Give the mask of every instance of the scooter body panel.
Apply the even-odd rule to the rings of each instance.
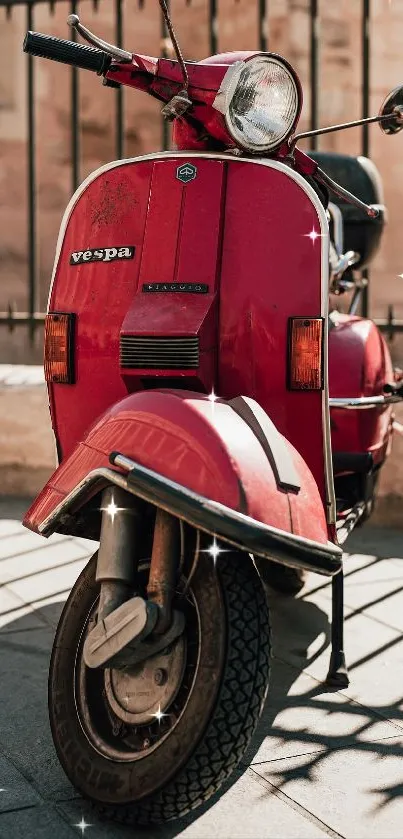
[[[285,439],[286,452],[298,477],[299,487],[285,489],[279,487],[270,461],[255,434],[229,403],[223,401],[213,404],[203,395],[186,391],[154,390],[130,395],[108,409],[54,474],[26,515],[24,525],[39,531],[47,517],[92,470],[109,465],[109,455],[114,448],[125,452],[126,456],[201,495],[223,504],[256,520],[323,544],[327,543],[327,525],[317,485],[310,471],[297,451]]]
[[[64,231],[49,302],[49,311],[74,311],[77,316],[75,343],[76,384],[69,386],[54,384],[49,387],[53,425],[63,457],[68,456],[87,429],[105,409],[128,393],[142,388],[153,376],[161,380],[175,376],[192,385],[194,390],[212,390],[215,378],[215,354],[217,346],[216,293],[219,260],[222,190],[224,163],[213,160],[198,161],[197,179],[186,187],[175,175],[180,161],[151,158],[138,163],[117,164],[92,180],[80,194],[71,211]],[[119,363],[120,341],[122,335],[149,336],[197,336],[199,340],[199,364],[197,370],[121,368]],[[134,248],[134,257],[71,264],[75,254],[115,247]],[[145,292],[142,287],[158,283],[167,287],[174,282],[208,286],[208,293]]]
[[[288,323],[291,316],[322,317],[322,233],[317,209],[301,186],[280,170],[261,171],[261,167],[233,163],[228,169],[226,195],[227,214],[224,229],[220,292],[220,341],[218,390],[226,399],[245,392],[258,401],[285,437],[290,440],[309,465],[325,500],[324,477],[325,473],[321,391],[290,391],[286,386],[288,355]],[[313,230],[318,237],[313,239],[309,235]]]
[[[381,334],[372,321],[355,316],[339,314],[334,319],[332,327],[329,332],[329,384],[331,397],[357,397],[382,395],[384,386],[388,382],[393,382],[393,370],[389,351]],[[374,466],[382,463],[387,453],[392,432],[392,406],[386,406],[369,409],[331,409],[332,447],[334,452],[372,454]]]
[[[110,164],[89,177],[74,195],[61,226],[48,310],[76,313],[75,358],[76,384],[50,384],[49,391],[52,420],[62,461],[70,456],[96,419],[130,392],[165,385],[208,393],[213,389],[226,400],[242,393],[256,400],[307,463],[317,485],[323,504],[328,505],[332,490],[326,394],[327,382],[326,347],[325,352],[324,391],[292,392],[287,389],[287,330],[290,316],[325,317],[325,346],[327,305],[327,222],[321,203],[306,181],[284,164],[266,160],[240,160],[227,155],[170,153]],[[198,343],[198,364],[181,368],[164,363],[141,367],[122,366],[122,342],[159,339],[196,339]],[[185,183],[177,176],[182,165],[188,166],[193,177]],[[132,258],[119,257],[120,248],[133,253]]]

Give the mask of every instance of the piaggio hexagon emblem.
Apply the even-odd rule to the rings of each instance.
[[[176,177],[182,182],[186,184],[187,183],[196,178],[197,174],[197,168],[193,164],[189,163],[185,163],[178,167],[177,168]]]

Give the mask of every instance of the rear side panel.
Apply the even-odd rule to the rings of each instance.
[[[329,362],[330,396],[335,397],[353,397],[382,395],[384,386],[388,382],[393,382],[393,370],[389,352],[383,337],[373,322],[369,320],[344,314],[335,314],[332,327],[329,334]],[[337,453],[347,453],[372,454],[374,464],[378,465],[384,460],[389,446],[393,410],[390,406],[364,410],[353,410],[331,409],[331,421],[333,450]]]
[[[324,502],[331,506],[333,494],[327,400],[327,221],[317,196],[302,177],[283,164],[266,160],[239,160],[228,155],[171,153],[117,162],[94,173],[79,189],[68,208],[60,233],[49,310],[76,312],[76,385],[51,385],[50,399],[53,422],[64,460],[104,410],[130,392],[149,387],[180,387],[209,394],[212,388],[225,399],[242,395],[254,398],[308,463]],[[323,392],[287,391],[287,326],[291,316],[325,318],[325,388]],[[134,258],[102,258],[114,248],[134,249]],[[71,253],[83,253],[78,262],[72,262]],[[91,261],[95,250],[103,257]]]

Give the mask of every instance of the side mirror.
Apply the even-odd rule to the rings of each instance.
[[[379,115],[382,119],[379,125],[382,131],[387,134],[394,134],[399,132],[403,127],[403,86],[399,86],[392,91],[387,97],[383,103]],[[387,118],[389,114],[391,117]]]

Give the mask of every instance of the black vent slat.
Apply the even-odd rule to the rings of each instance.
[[[121,336],[120,343],[120,364],[121,368],[144,369],[197,369],[199,365],[199,340],[197,336],[185,337]]]
[[[174,337],[170,338],[162,337],[149,337],[127,336],[122,336],[121,341],[124,342],[130,342],[130,345],[141,344],[149,345],[151,341],[156,343],[157,341],[160,346],[166,344],[170,346],[174,344],[179,346],[180,345],[188,346],[190,341],[196,345],[197,345],[198,337],[178,338]]]

